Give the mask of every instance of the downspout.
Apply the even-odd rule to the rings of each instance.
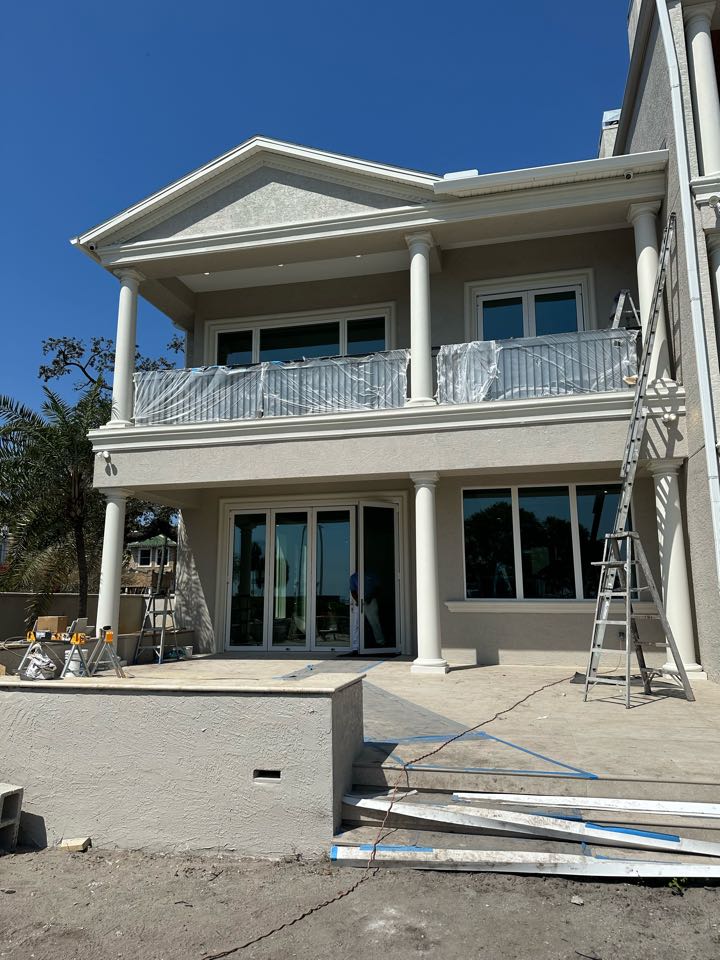
[[[694,217],[690,184],[690,175],[678,63],[666,0],[656,0],[658,19],[667,62],[670,82],[673,123],[678,167],[679,191],[683,223],[685,227],[685,250],[691,313],[704,441],[709,490],[716,565],[716,576],[720,585],[720,478],[718,470],[718,453],[705,331],[702,312]]]

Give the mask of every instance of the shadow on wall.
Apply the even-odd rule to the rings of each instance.
[[[214,629],[201,579],[198,572],[187,527],[181,514],[178,525],[178,536],[176,578],[176,622],[179,627],[194,630],[194,653],[215,653]]]

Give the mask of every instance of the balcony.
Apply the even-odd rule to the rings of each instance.
[[[262,363],[245,367],[212,367],[136,373],[135,379],[134,421],[137,426],[208,423],[400,408],[406,405],[410,351],[402,349],[362,357],[326,358],[288,363]],[[611,392],[632,389],[637,371],[638,332],[619,328],[504,341],[482,341],[441,347],[437,360],[438,403],[443,404],[464,404],[517,399],[535,399],[573,394]]]

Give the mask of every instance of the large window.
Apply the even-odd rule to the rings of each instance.
[[[471,310],[473,315],[471,328],[468,332],[472,339],[499,340],[559,334],[581,330],[588,325],[588,307],[591,276],[589,272],[574,275],[538,276],[515,280],[510,279],[469,284]]]
[[[570,485],[468,490],[463,491],[464,548],[466,595],[467,599],[593,599],[597,590],[598,572],[592,564],[602,557],[605,534],[612,531],[620,488],[619,484]]]
[[[227,323],[217,324],[216,342],[208,361],[230,366],[242,366],[265,361],[287,362],[320,357],[345,356],[361,356],[387,350],[389,340],[389,310],[385,309],[377,315],[369,312],[366,316],[359,311],[350,311],[347,316],[334,318],[308,318],[307,315],[283,322],[261,320],[229,329]]]

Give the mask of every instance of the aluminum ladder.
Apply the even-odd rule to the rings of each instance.
[[[626,529],[640,454],[646,428],[648,412],[645,402],[650,366],[657,328],[663,304],[663,295],[676,229],[676,217],[672,212],[664,231],[655,286],[652,298],[620,474],[622,485],[612,533],[606,536],[603,558],[597,565],[601,570],[595,609],[589,660],[585,678],[584,701],[595,684],[625,686],[625,707],[631,707],[631,654],[635,652],[645,693],[650,695],[652,677],[669,672],[678,677],[688,700],[695,699],[638,533]],[[651,669],[646,666],[643,646],[658,646],[658,641],[640,639],[637,623],[638,619],[658,619],[666,636],[661,645],[666,646],[675,668]],[[625,673],[623,677],[600,676],[599,669],[607,626],[624,627],[622,636],[624,647]],[[632,313],[637,318],[637,311],[627,291],[621,291],[613,325],[619,325],[620,318],[626,313],[629,299]],[[634,603],[647,591],[657,612],[642,615],[635,612]],[[623,602],[624,612],[622,618],[612,612],[613,603]],[[640,570],[644,579],[643,585],[637,576]]]

